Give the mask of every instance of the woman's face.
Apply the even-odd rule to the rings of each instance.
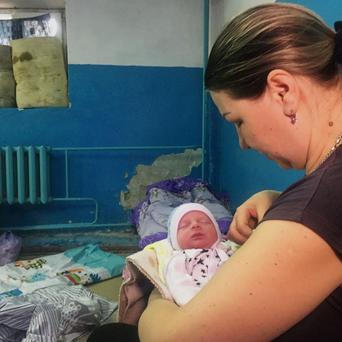
[[[294,160],[296,160],[296,152],[294,140],[296,127],[291,124],[290,118],[285,116],[280,105],[272,99],[266,91],[259,99],[234,99],[223,91],[212,91],[211,96],[222,116],[226,120],[234,124],[238,135],[241,148],[251,148],[256,150],[278,163],[281,167],[286,168],[296,167]]]
[[[209,217],[204,213],[200,211],[190,211],[183,216],[179,222],[178,227],[177,233],[177,237],[178,243],[181,249],[202,248],[211,248],[218,238],[216,229],[213,223]]]

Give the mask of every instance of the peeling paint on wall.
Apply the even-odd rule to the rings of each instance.
[[[120,198],[120,205],[125,209],[133,209],[139,202],[143,200],[146,194],[146,186],[153,183],[164,180],[187,176],[190,174],[193,167],[198,167],[202,161],[202,149],[199,148],[195,150],[191,149],[187,149],[182,153],[175,154],[175,153],[160,156],[150,165],[146,165],[138,164],[136,168],[136,174],[132,177],[127,186],[128,191],[121,191]]]

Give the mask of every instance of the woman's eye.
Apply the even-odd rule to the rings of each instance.
[[[243,121],[242,120],[238,120],[233,123],[237,126],[235,127],[239,127],[238,128],[242,125]]]

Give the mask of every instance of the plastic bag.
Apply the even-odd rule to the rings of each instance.
[[[20,252],[22,245],[22,239],[11,232],[6,232],[1,235],[0,236],[0,266],[2,266],[8,263],[13,262],[16,260]]]

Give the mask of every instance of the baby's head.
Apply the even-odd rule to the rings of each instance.
[[[174,249],[208,248],[214,248],[221,240],[221,233],[214,217],[210,211],[203,205],[196,203],[187,203],[179,206],[171,212],[168,222],[168,237],[171,244]]]

